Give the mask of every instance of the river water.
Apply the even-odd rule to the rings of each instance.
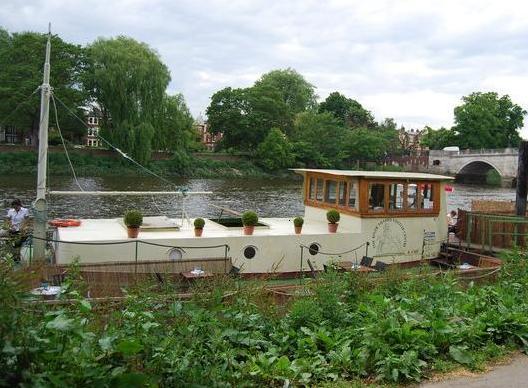
[[[241,212],[249,209],[256,210],[261,217],[287,217],[303,214],[302,194],[302,179],[234,179],[173,179],[174,184],[191,191],[212,191],[211,195],[186,196],[185,201],[185,209],[190,217],[217,217],[220,211],[211,204],[229,208]],[[124,196],[120,197],[98,196],[51,196],[49,200],[50,210],[50,218],[102,218],[121,217],[127,209],[136,208],[142,210],[146,216],[163,214],[172,217],[181,217],[182,199],[177,196]],[[140,177],[80,177],[79,181],[84,190],[106,190],[165,191],[170,190],[167,185],[154,178]],[[470,209],[472,199],[515,200],[515,189],[509,189],[457,184],[453,184],[453,192],[447,193],[448,209],[464,208]],[[35,197],[36,178],[28,176],[0,176],[0,200],[6,201],[0,206],[7,207],[13,198],[20,198],[27,207]],[[50,177],[49,186],[51,190],[79,190],[71,177]]]

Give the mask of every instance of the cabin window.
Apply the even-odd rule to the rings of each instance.
[[[309,199],[314,200],[316,196],[316,179],[312,177],[309,182],[310,182],[309,187]]]
[[[328,203],[335,204],[336,202],[337,188],[337,181],[327,180],[326,183],[325,198],[325,202]]]
[[[346,204],[347,188],[347,182],[339,182],[338,202],[339,205],[343,206]]]
[[[348,207],[350,208],[357,209],[357,202],[358,204],[357,197],[358,199],[357,192],[357,183],[355,182],[350,182],[349,196],[348,201]]]
[[[425,210],[430,210],[434,208],[434,194],[433,185],[431,184],[421,184],[420,186],[421,200],[421,208]]]
[[[322,179],[317,179],[316,198],[316,200],[321,201],[323,200],[323,194],[324,180]]]
[[[385,185],[381,183],[369,183],[369,189],[368,193],[369,197],[369,210],[374,211],[384,211],[385,189]]]
[[[390,184],[389,189],[389,209],[398,211],[403,210],[404,192],[404,184],[400,183],[393,183],[395,184]]]
[[[417,209],[418,191],[417,185],[415,184],[409,184],[407,190],[407,208],[411,210],[413,210]]]

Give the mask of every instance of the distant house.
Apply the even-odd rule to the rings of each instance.
[[[99,137],[98,137],[100,126],[102,116],[100,110],[96,108],[92,108],[91,110],[86,113],[86,118],[87,130],[84,143],[87,147],[99,147],[102,145]]]
[[[208,131],[208,125],[206,121],[205,122],[200,116],[195,122],[195,127],[198,133],[201,143],[205,146],[208,151],[214,151],[218,143],[222,138],[223,134],[221,133],[217,134],[213,134]]]
[[[402,149],[408,151],[419,151],[424,150],[420,143],[423,131],[417,129],[413,129],[407,130],[403,127],[401,127],[398,132],[399,142]]]
[[[22,144],[29,145],[31,144],[30,137],[26,136],[24,132],[18,128],[13,126],[0,126],[0,143],[15,144]]]

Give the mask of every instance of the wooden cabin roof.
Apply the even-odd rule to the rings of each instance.
[[[453,177],[426,173],[404,172],[378,171],[367,171],[345,170],[323,169],[304,169],[292,169],[294,172],[305,175],[305,173],[316,173],[332,175],[344,177],[357,177],[379,179],[410,179],[434,181],[438,181],[453,180]]]

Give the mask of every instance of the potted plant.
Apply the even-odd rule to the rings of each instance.
[[[327,212],[326,216],[328,221],[328,231],[331,233],[336,233],[338,227],[338,223],[340,219],[340,214],[337,210],[333,209],[332,209]]]
[[[304,225],[304,221],[302,217],[298,216],[299,217],[294,218],[293,222],[294,226],[295,234],[301,234],[303,223]]]
[[[205,220],[202,218],[196,218],[194,221],[194,228],[195,236],[197,237],[201,237],[203,232],[203,229],[205,224]]]
[[[252,235],[254,231],[254,227],[257,225],[258,221],[258,217],[256,213],[252,211],[247,211],[243,213],[241,217],[243,226],[244,226],[244,234],[247,235]]]
[[[137,210],[130,210],[125,213],[124,218],[124,222],[127,227],[128,237],[131,238],[137,238],[139,233],[139,229],[143,222],[143,217],[142,213]]]

